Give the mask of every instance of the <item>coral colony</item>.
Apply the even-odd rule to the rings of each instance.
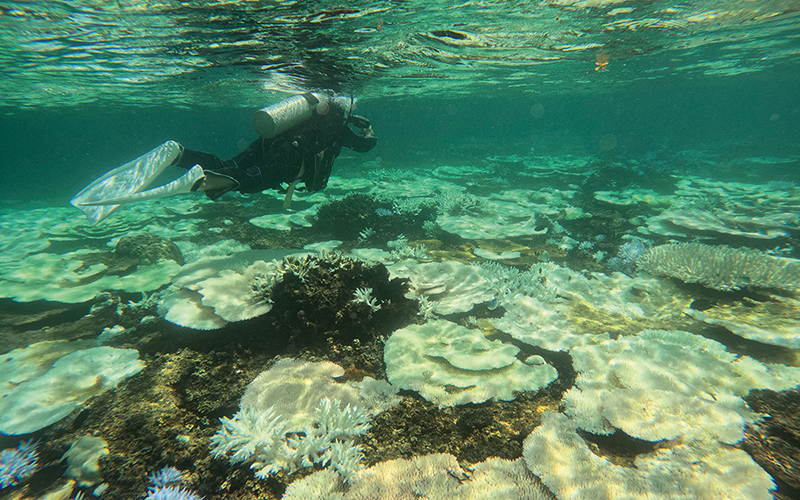
[[[31,441],[21,442],[16,448],[3,450],[0,454],[0,489],[18,485],[34,474],[38,460],[38,455],[36,449],[36,444]]]
[[[182,472],[172,467],[166,467],[151,474],[147,479],[152,485],[148,490],[145,500],[201,500],[204,498],[191,491],[173,483],[179,483],[183,481]]]
[[[242,409],[232,418],[221,419],[222,428],[212,439],[212,451],[215,457],[223,457],[232,452],[230,463],[248,463],[258,477],[265,478],[282,470],[292,472],[301,467],[310,467],[316,464],[329,465],[340,473],[344,479],[349,481],[361,466],[362,455],[359,446],[354,444],[353,438],[364,434],[370,428],[368,415],[361,408],[348,406],[341,408],[341,401],[323,398],[314,410],[314,414],[302,427],[292,430],[290,421],[275,412],[272,407],[262,411]]]

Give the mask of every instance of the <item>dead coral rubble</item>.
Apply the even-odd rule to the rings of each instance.
[[[272,292],[273,308],[269,315],[277,331],[292,332],[293,338],[303,338],[305,344],[312,337],[333,337],[343,342],[356,338],[364,340],[377,334],[388,334],[396,329],[407,325],[417,313],[419,307],[415,301],[405,298],[407,287],[406,281],[398,278],[390,280],[388,270],[381,264],[370,266],[360,261],[338,255],[321,257],[304,257],[303,262],[297,261],[298,265],[304,268],[303,272],[286,273],[282,281],[276,284]],[[356,289],[372,289],[371,295],[381,307],[377,310],[362,302],[354,301]]]

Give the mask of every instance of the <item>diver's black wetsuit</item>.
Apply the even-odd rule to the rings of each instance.
[[[345,120],[343,108],[335,103],[331,103],[327,114],[315,114],[305,122],[271,139],[258,138],[248,148],[229,160],[223,161],[213,154],[184,149],[174,163],[175,166],[188,169],[198,164],[206,171],[229,178],[239,184],[228,189],[206,190],[206,195],[215,200],[231,189],[247,193],[259,192],[271,188],[279,188],[281,183],[292,183],[299,177],[309,191],[317,191],[326,187],[332,168],[333,162],[344,146],[358,152],[369,152],[376,144],[377,138],[359,136],[350,129]],[[351,117],[352,121],[360,121],[359,126],[369,126],[369,122],[360,117]]]

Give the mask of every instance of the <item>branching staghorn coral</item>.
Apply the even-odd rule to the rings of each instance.
[[[350,302],[357,303],[361,303],[365,304],[370,307],[370,308],[374,313],[381,309],[381,306],[374,297],[372,297],[373,288],[357,288],[353,295],[355,298]]]
[[[323,466],[330,464],[345,480],[350,481],[357,470],[363,467],[361,463],[363,456],[359,445],[354,444],[355,438],[366,433],[370,426],[368,412],[360,407],[347,405],[342,409],[340,400],[325,398],[320,400],[313,414],[306,418],[301,428],[294,428],[293,423],[287,416],[277,413],[273,406],[261,411],[248,407],[242,409],[231,418],[221,418],[222,427],[211,439],[213,457],[218,458],[225,457],[232,453],[230,463],[250,463],[250,469],[257,469],[256,477],[264,478],[283,470],[292,472],[302,467],[309,467],[319,464]]]
[[[667,276],[677,278],[687,283],[698,283],[711,288],[724,291],[738,290],[745,287],[775,288],[793,292],[800,291],[800,260],[770,256],[754,250],[733,248],[725,246],[716,246],[694,243],[674,243],[655,247],[643,253],[637,261],[639,269],[650,274]]]

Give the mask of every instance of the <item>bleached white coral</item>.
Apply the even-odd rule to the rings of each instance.
[[[477,266],[486,272],[484,276],[488,282],[498,301],[502,306],[512,301],[517,294],[524,294],[548,302],[554,302],[558,292],[558,288],[548,281],[548,276],[554,271],[561,268],[555,264],[548,262],[536,263],[524,272],[514,267],[506,266],[496,262],[485,262]]]
[[[446,320],[437,320],[425,325],[411,325],[393,333],[386,343],[384,350],[387,376],[391,383],[403,389],[416,390],[426,399],[442,407],[462,404],[483,402],[491,399],[514,400],[516,391],[536,391],[552,382],[557,376],[556,369],[545,363],[537,365],[528,365],[517,359],[518,347],[496,340],[489,341],[481,331],[469,329]]]
[[[165,285],[180,269],[180,265],[171,260],[164,260],[151,265],[141,265],[132,273],[122,276],[109,273],[106,265],[98,263],[85,266],[83,261],[94,252],[85,249],[59,255],[47,253],[32,254],[18,261],[0,260],[0,297],[13,299],[18,302],[29,302],[40,300],[69,303],[87,302],[105,290],[116,290],[131,292],[153,291]]]
[[[522,458],[512,461],[499,458],[490,458],[468,470],[462,469],[455,457],[448,454],[434,454],[423,456],[416,456],[409,459],[398,459],[381,462],[367,469],[360,470],[353,476],[352,485],[348,490],[335,473],[327,469],[312,474],[291,484],[286,490],[283,500],[417,500],[421,499],[438,500],[493,500],[497,499],[534,500],[549,500],[554,497],[526,468]]]
[[[417,315],[422,317],[425,322],[429,322],[435,318],[435,313],[434,311],[437,305],[437,302],[429,299],[423,295],[418,298],[419,304],[419,309]]]
[[[377,380],[370,377],[365,377],[359,382],[351,382],[351,384],[359,389],[359,394],[365,406],[371,413],[376,414],[389,409],[397,405],[403,399],[398,394],[399,388],[383,380]]]
[[[640,276],[631,278],[621,273],[607,275],[599,273],[581,274],[564,267],[554,266],[548,269],[543,269],[538,279],[544,283],[544,288],[554,290],[539,296],[526,291],[507,298],[500,296],[501,304],[507,313],[495,323],[495,327],[526,343],[550,350],[566,350],[579,345],[598,343],[609,338],[608,332],[625,333],[634,333],[666,323],[675,324],[693,298],[669,282],[652,277]]]
[[[576,424],[565,415],[548,411],[544,414],[542,424],[523,441],[523,454],[526,464],[560,500],[653,499],[690,499],[709,500],[721,498],[739,498],[751,500],[771,500],[770,490],[776,486],[770,477],[745,451],[723,445],[715,441],[672,442],[672,447],[658,450],[650,454],[637,456],[634,469],[613,464],[607,459],[593,453],[576,431]]]
[[[108,347],[98,347],[86,348],[91,342],[46,341],[33,344],[4,354],[0,363],[0,432],[7,434],[28,434],[48,426],[62,419],[84,404],[90,398],[114,387],[123,380],[141,371],[145,365],[139,358],[136,349],[119,349]]]
[[[397,240],[387,242],[387,246],[391,249],[391,258],[395,260],[409,259],[418,260],[423,260],[427,259],[427,247],[423,244],[418,245],[413,247],[408,243],[407,239],[404,235],[400,235]]]
[[[388,267],[391,277],[408,278],[411,282],[408,297],[413,298],[427,297],[430,301],[437,301],[433,308],[433,312],[446,315],[461,312],[468,312],[476,304],[492,300],[495,296],[485,272],[482,268],[463,264],[454,261],[427,263],[422,264],[409,261],[405,261]]]
[[[716,304],[709,308],[702,310],[687,308],[685,313],[695,319],[709,324],[721,326],[733,333],[742,337],[760,342],[787,347],[794,349],[800,349],[800,324],[797,320],[800,315],[800,302],[798,298],[787,295],[770,294],[768,298],[756,300],[748,296],[743,297],[741,301],[730,303],[726,301]]]
[[[224,417],[220,419],[222,427],[211,439],[213,457],[218,458],[227,456],[230,452],[234,452],[230,459],[230,463],[240,463],[245,462],[256,456],[257,463],[264,464],[264,468],[254,464],[253,468],[259,468],[259,472],[277,460],[281,453],[281,444],[290,423],[275,412],[273,408],[269,408],[264,411],[258,411],[248,408],[244,408],[238,412],[231,418]]]
[[[608,434],[618,428],[635,437],[652,441],[677,438],[715,440],[731,445],[744,437],[744,425],[759,418],[749,409],[742,398],[753,388],[783,390],[797,386],[800,381],[800,369],[781,365],[766,365],[746,356],[737,356],[728,352],[722,344],[687,332],[648,330],[636,336],[624,336],[598,344],[575,347],[571,351],[574,369],[578,372],[576,387],[567,392],[564,399],[566,411],[580,427],[593,433]]]
[[[364,457],[360,445],[355,445],[352,440],[343,441],[335,440],[330,445],[323,455],[322,462],[325,465],[329,463],[341,476],[347,483],[351,483],[357,471],[363,469],[362,461]]]
[[[276,413],[273,407],[260,411],[246,407],[242,409],[232,418],[221,418],[222,427],[211,439],[213,456],[217,458],[230,455],[230,463],[250,463],[251,469],[255,469],[257,477],[264,478],[284,470],[290,472],[317,464],[329,464],[348,480],[361,466],[360,461],[362,457],[359,447],[354,443],[354,438],[365,433],[370,427],[368,413],[361,408],[348,405],[342,409],[338,400],[323,398],[315,410],[314,415],[297,429],[296,422]]]
[[[431,455],[414,457],[410,459],[398,459],[379,463],[358,473],[350,490],[344,497],[350,499],[370,499],[387,498],[402,500],[409,500],[417,498],[457,498],[454,494],[463,480],[467,477],[454,456],[447,454],[435,454]]]
[[[369,429],[371,417],[397,404],[401,398],[396,395],[397,389],[387,382],[366,377],[359,383],[336,382],[335,378],[343,376],[344,370],[332,362],[308,362],[287,358],[277,362],[249,384],[241,401],[241,410],[231,419],[222,419],[222,428],[212,440],[216,457],[232,454],[231,462],[248,462],[257,472],[257,477],[264,477],[282,470],[291,472],[301,467],[329,464],[347,480],[360,468],[361,450],[354,440]]]
[[[374,313],[381,309],[381,305],[377,303],[377,299],[372,296],[373,288],[357,288],[353,295],[355,298],[350,302],[357,303],[361,303],[366,304]]]
[[[341,401],[342,406],[357,406],[365,409],[374,415],[396,404],[388,395],[384,398],[375,398],[368,393],[379,390],[375,387],[384,387],[383,391],[389,393],[392,389],[386,381],[380,381],[365,377],[361,383],[337,382],[335,379],[345,374],[344,369],[338,365],[329,361],[311,362],[288,358],[277,361],[270,369],[263,372],[248,385],[240,403],[242,408],[249,407],[260,411],[272,407],[280,414],[293,421],[292,430],[298,430],[313,415],[320,400],[325,397]],[[363,388],[367,382],[373,387],[370,391]]]
[[[306,255],[299,257],[288,257],[284,258],[281,264],[282,267],[285,271],[293,274],[299,278],[301,282],[305,283],[305,279],[310,271],[318,267],[317,259],[314,258],[310,255]],[[331,256],[322,255],[321,258],[331,257]],[[336,257],[334,253],[332,257]]]
[[[316,410],[316,414],[315,418],[318,430],[327,435],[338,437],[337,433],[346,431],[348,436],[355,434],[358,435],[366,433],[370,426],[368,414],[361,407],[348,405],[343,409],[340,408],[341,404],[339,400],[332,400],[328,398],[323,398]]]
[[[223,259],[208,259],[207,262],[199,261],[186,266],[185,270],[173,281],[173,285],[160,296],[159,313],[164,315],[165,319],[176,324],[196,329],[218,329],[228,323],[246,320],[265,314],[272,308],[271,296],[273,287],[281,280],[285,271],[283,264],[276,261],[257,260],[243,266],[235,265],[234,256]]]

